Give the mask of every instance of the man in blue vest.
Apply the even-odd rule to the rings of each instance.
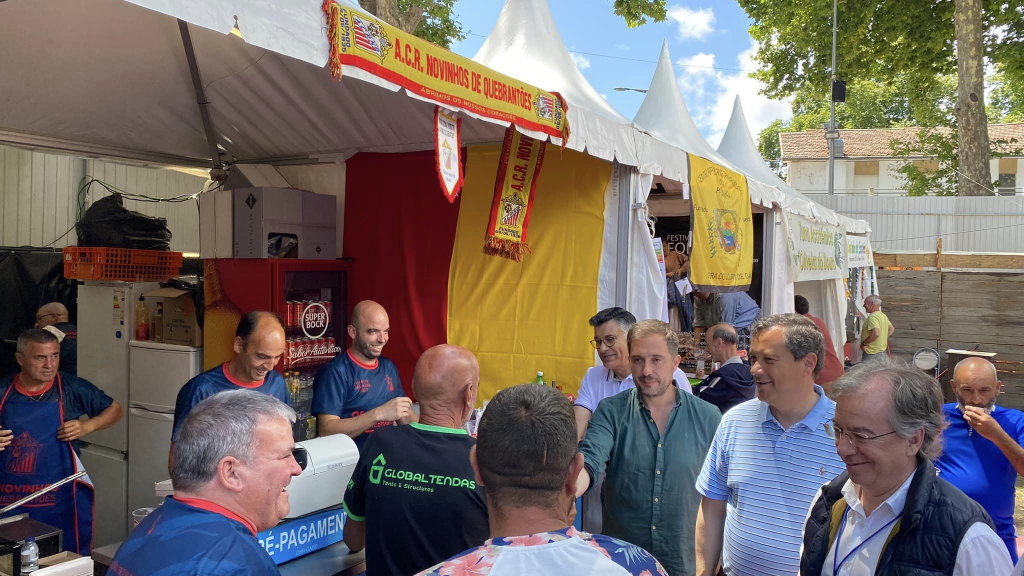
[[[291,510],[286,487],[302,470],[295,458],[291,426],[296,417],[294,410],[270,396],[250,390],[239,389],[216,394],[197,405],[180,427],[171,474],[175,492],[137,526],[114,555],[109,574],[121,576],[279,576],[278,568],[257,539],[257,533],[275,527]]]
[[[697,388],[698,397],[716,406],[723,414],[733,407],[755,397],[757,392],[754,378],[751,374],[751,367],[740,357],[738,347],[739,337],[735,329],[730,324],[719,324],[710,328],[707,333],[707,350],[713,362],[718,363],[719,367],[706,377]]]
[[[18,337],[16,359],[21,368],[19,373],[0,382],[0,507],[6,506],[43,487],[57,482],[84,469],[79,458],[79,440],[86,434],[109,427],[122,417],[120,405],[90,382],[59,371],[60,349],[57,337],[43,329],[28,329]],[[65,549],[87,556],[91,550],[93,514],[93,486],[86,476],[52,491],[14,510],[10,514],[28,513],[31,518],[63,530]]]
[[[935,462],[940,477],[948,481],[984,507],[992,518],[998,535],[1003,539],[1014,563],[1018,559],[1014,521],[1015,501],[1015,486],[1018,476],[1024,472],[1024,412],[995,405],[1003,384],[998,379],[995,365],[983,358],[967,358],[956,365],[951,384],[958,401],[943,406],[943,412],[948,425],[943,432],[943,453]]]
[[[937,475],[932,461],[940,450],[940,434],[944,424],[939,383],[917,369],[882,358],[861,364],[834,383],[831,391],[836,404],[835,415],[828,430],[836,442],[836,450],[847,470],[822,487],[814,500],[804,528],[800,568],[801,576],[828,574],[873,574],[880,576],[913,574],[990,575],[1009,574],[1013,568],[1004,543],[995,533],[989,516],[982,507]]]

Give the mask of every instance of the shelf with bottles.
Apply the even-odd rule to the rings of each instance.
[[[313,383],[316,371],[307,369],[305,370],[286,370],[284,375],[289,395],[289,405],[296,411],[297,417],[296,421],[293,425],[293,436],[295,441],[309,440],[317,437],[316,418],[311,413],[311,409],[313,394]]]

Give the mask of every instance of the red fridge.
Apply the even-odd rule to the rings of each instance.
[[[210,369],[230,360],[234,355],[233,344],[236,327],[242,315],[253,310],[270,310],[278,314],[286,325],[287,349],[276,369],[286,375],[293,407],[301,415],[296,425],[297,440],[315,437],[315,425],[310,413],[313,377],[321,367],[347,346],[348,304],[347,297],[349,262],[339,261],[282,259],[214,259],[204,261],[204,369]]]

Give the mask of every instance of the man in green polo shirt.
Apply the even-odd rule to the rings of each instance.
[[[605,399],[598,405],[580,448],[584,456],[584,471],[580,473],[577,494],[581,494],[605,476],[606,498],[603,521],[603,533],[642,547],[658,559],[672,576],[695,574],[694,536],[697,512],[701,499],[695,484],[721,418],[720,410],[694,396],[680,392],[673,382],[673,373],[680,360],[677,336],[665,322],[646,320],[633,325],[627,336],[632,374],[636,388]]]
[[[458,346],[441,345],[425,350],[415,366],[412,387],[420,405],[420,420],[407,426],[379,428],[366,440],[344,498],[344,506],[348,515],[344,530],[345,543],[355,552],[366,548],[367,576],[406,576],[422,571],[467,549],[479,546],[489,537],[488,515],[482,486],[478,486],[468,455],[476,441],[463,429],[474,409],[479,381],[479,365],[472,353]]]

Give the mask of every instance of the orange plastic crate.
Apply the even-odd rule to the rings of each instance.
[[[65,278],[84,280],[116,280],[133,282],[144,281],[164,281],[179,274],[183,259],[183,253],[177,252],[112,248],[86,247],[69,246],[63,249]]]

